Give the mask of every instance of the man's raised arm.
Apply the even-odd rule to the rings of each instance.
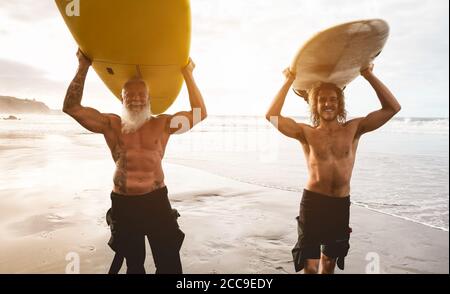
[[[182,111],[175,114],[169,117],[167,121],[167,125],[170,134],[180,134],[186,132],[194,127],[198,123],[203,120],[207,117],[207,112],[205,104],[201,93],[196,84],[193,76],[193,72],[195,65],[191,58],[189,59],[189,63],[182,69],[182,73],[187,87],[191,109],[190,111]]]
[[[99,112],[95,109],[87,107],[83,107],[81,103],[85,81],[91,62],[79,49],[77,54],[79,65],[76,75],[68,88],[63,107],[63,111],[72,117],[84,127],[90,131],[97,133],[103,133],[110,127],[110,121],[108,116]]]
[[[305,142],[303,131],[300,124],[296,122],[291,118],[285,117],[281,115],[281,111],[285,101],[285,99],[290,88],[295,79],[295,74],[293,73],[287,67],[283,72],[286,78],[281,88],[275,97],[269,109],[266,114],[266,119],[274,125],[280,132],[289,137],[300,140],[302,143]]]
[[[358,129],[357,136],[361,136],[363,134],[377,129],[383,125],[387,122],[397,113],[402,109],[400,105],[394,96],[390,91],[373,73],[373,63],[366,69],[361,71],[361,75],[369,82],[375,91],[381,104],[382,108],[369,114],[364,118],[361,119]]]

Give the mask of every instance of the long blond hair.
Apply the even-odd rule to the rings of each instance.
[[[320,123],[320,116],[317,108],[318,102],[318,95],[320,90],[327,89],[334,90],[338,97],[338,113],[337,118],[338,122],[342,124],[346,122],[346,118],[347,114],[345,108],[345,98],[343,90],[332,83],[328,83],[320,82],[313,86],[308,92],[308,101],[310,108],[310,117],[312,125],[316,128]]]

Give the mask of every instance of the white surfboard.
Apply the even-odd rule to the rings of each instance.
[[[291,65],[291,71],[296,72],[296,78],[293,84],[293,89],[296,94],[307,100],[308,92],[313,86],[319,82],[324,82],[333,83],[343,89],[352,81],[360,75],[360,71],[368,67],[371,62],[380,54],[387,40],[389,33],[389,26],[384,20],[378,19],[370,19],[345,23],[325,30],[318,33],[303,45],[296,55]]]

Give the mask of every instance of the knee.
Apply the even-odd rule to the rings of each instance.
[[[321,262],[321,274],[334,274],[335,264],[336,266],[336,260],[333,258],[328,257],[324,255],[322,255]]]
[[[176,256],[172,256],[168,257],[168,256],[159,258],[157,262],[155,259],[156,274],[183,274],[181,262],[179,255],[177,254]]]
[[[304,274],[316,274],[318,273],[319,265],[319,261],[317,260],[308,260],[305,262],[304,269]]]
[[[130,261],[127,260],[127,269],[126,273],[129,274],[145,274],[145,268],[143,263],[136,262]]]
[[[139,251],[135,253],[137,254],[127,254],[125,257],[127,269],[127,274],[144,274],[145,272],[144,261],[145,263],[145,252],[141,252]]]

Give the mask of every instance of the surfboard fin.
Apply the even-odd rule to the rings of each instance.
[[[303,98],[307,103],[309,103],[308,98],[308,92],[305,90],[300,90],[293,88],[294,93],[299,96]]]
[[[376,55],[371,58],[374,59],[380,55],[382,51],[381,49]]]

